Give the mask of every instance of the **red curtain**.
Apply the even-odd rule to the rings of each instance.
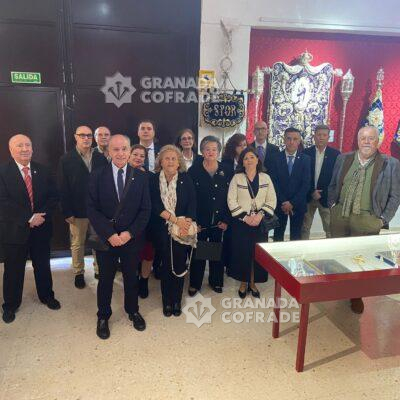
[[[383,90],[383,97],[385,132],[384,140],[380,148],[382,152],[390,154],[392,139],[400,119],[400,38],[359,35],[325,33],[295,32],[253,29],[251,33],[249,70],[250,76],[248,81],[251,85],[251,77],[257,66],[263,67],[272,66],[275,62],[282,61],[288,64],[293,63],[298,56],[306,50],[315,57],[310,65],[318,65],[325,62],[329,62],[336,68],[341,68],[344,74],[350,68],[355,78],[354,91],[348,103],[346,115],[343,150],[350,151],[356,147],[356,135],[363,122],[376,89],[376,74],[379,68],[383,67],[385,75]],[[339,146],[340,122],[342,107],[342,101],[340,93],[340,79],[335,76],[334,84],[331,94],[331,101],[329,113],[329,123],[335,134],[334,148]],[[252,136],[255,108],[255,98],[250,94],[249,99],[247,116],[248,120],[247,133],[249,140]],[[266,74],[264,97],[261,101],[258,115],[258,119],[267,120],[269,82]]]

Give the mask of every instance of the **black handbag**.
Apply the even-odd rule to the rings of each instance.
[[[214,242],[198,240],[197,243],[195,255],[195,259],[198,260],[221,261],[222,257],[223,241],[223,232],[222,234],[222,238],[221,242]],[[204,229],[217,228],[217,226],[213,226],[209,228],[202,228]]]
[[[264,215],[259,225],[261,233],[267,235],[269,231],[277,228],[280,226],[279,219],[275,214],[273,215]]]
[[[93,250],[98,251],[107,251],[110,249],[110,245],[101,238],[96,232],[91,224],[89,224],[88,228],[86,241],[86,245]],[[126,194],[132,181],[132,178],[134,173],[134,169],[132,169],[130,174],[127,177],[128,181],[127,181],[123,192],[122,197],[117,207],[113,218],[110,222],[114,225],[116,220],[118,217],[122,209],[124,200],[125,200]]]

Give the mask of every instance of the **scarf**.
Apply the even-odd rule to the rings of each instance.
[[[360,214],[362,192],[365,181],[366,171],[375,161],[375,157],[373,157],[365,164],[361,166],[361,162],[355,171],[354,171],[347,191],[345,195],[342,212],[342,217],[349,217],[351,213],[358,215]]]
[[[177,196],[176,192],[178,177],[178,172],[168,184],[163,170],[161,170],[159,179],[160,193],[162,202],[165,208],[171,215],[171,216],[176,217],[175,211],[177,202]],[[168,232],[171,237],[176,241],[180,243],[185,245],[189,245],[192,247],[196,247],[197,239],[197,234],[191,236],[181,237],[176,234],[177,231],[174,228],[174,224],[169,221],[165,221],[168,226]],[[197,225],[195,230],[197,233]]]

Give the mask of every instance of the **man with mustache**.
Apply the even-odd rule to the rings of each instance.
[[[331,210],[331,217],[330,228],[332,237],[362,236],[379,234],[381,228],[393,218],[400,204],[400,165],[399,161],[378,151],[379,143],[379,132],[374,126],[368,126],[360,129],[358,133],[358,150],[350,153],[339,155],[336,161],[331,182],[328,189],[328,205]],[[356,313],[362,313],[364,309],[362,299],[351,299],[351,310]]]

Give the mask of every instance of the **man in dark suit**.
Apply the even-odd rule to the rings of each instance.
[[[3,321],[10,324],[15,318],[15,314],[21,303],[24,283],[25,265],[29,254],[32,261],[37,292],[40,301],[53,310],[60,309],[60,303],[55,299],[52,287],[52,279],[50,267],[50,242],[52,231],[51,214],[58,201],[58,195],[55,183],[46,167],[31,161],[33,151],[30,138],[18,133],[9,140],[9,148],[13,160],[0,166],[0,226],[4,256],[3,294],[4,299],[3,310]]]
[[[94,149],[94,151],[96,151],[102,154],[109,160],[108,148],[108,144],[111,137],[111,133],[108,127],[104,126],[99,126],[101,127],[96,128],[94,134],[94,138],[97,145]]]
[[[309,157],[298,150],[301,142],[301,134],[299,130],[295,128],[289,128],[285,130],[284,136],[285,150],[281,151],[274,159],[272,166],[271,176],[277,196],[277,206],[276,213],[279,218],[280,223],[280,227],[274,230],[274,241],[283,241],[288,218],[290,218],[290,240],[299,240],[301,237],[301,229],[303,222],[304,215],[307,209],[307,196],[310,186],[310,179],[311,170]]]
[[[156,159],[160,149],[159,145],[155,141],[155,126],[153,121],[149,120],[143,120],[139,122],[138,129],[137,133],[139,138],[139,143],[145,147],[147,151],[146,156],[145,163],[145,167],[149,172],[154,172],[155,164]]]
[[[66,221],[69,225],[71,245],[72,265],[75,276],[75,286],[80,289],[85,287],[84,272],[84,260],[85,244],[88,227],[88,222],[85,199],[87,195],[89,175],[91,171],[108,163],[104,155],[92,148],[93,136],[91,129],[86,126],[79,126],[76,130],[75,134],[76,146],[63,156],[60,161],[61,199],[62,212]],[[95,273],[95,277],[98,278],[97,262],[94,262]]]
[[[304,241],[310,238],[310,232],[315,212],[318,209],[322,222],[325,233],[327,238],[331,237],[330,232],[330,211],[327,203],[328,195],[328,187],[330,183],[336,159],[340,152],[333,148],[328,146],[329,134],[330,128],[326,125],[318,125],[315,129],[314,139],[315,145],[304,150],[304,154],[307,154],[311,160],[311,185],[307,200],[307,211],[304,218],[301,236]]]
[[[263,121],[259,121],[255,123],[254,129],[254,133],[255,141],[250,144],[250,146],[254,147],[268,174],[270,174],[271,169],[273,160],[276,155],[279,154],[279,148],[275,145],[268,143],[268,131],[267,124]]]
[[[128,137],[121,135],[113,135],[109,144],[110,164],[93,172],[90,177],[87,210],[90,223],[103,242],[109,244],[109,249],[104,251],[97,251],[97,258],[99,266],[99,281],[97,291],[98,312],[97,335],[104,340],[110,336],[108,321],[112,313],[111,304],[114,277],[116,272],[118,259],[120,260],[124,283],[125,301],[124,307],[133,323],[134,328],[141,331],[146,327],[145,322],[138,309],[138,296],[137,267],[139,260],[139,253],[144,243],[144,232],[150,217],[151,206],[147,173],[134,169],[128,164],[130,153],[130,142]]]

